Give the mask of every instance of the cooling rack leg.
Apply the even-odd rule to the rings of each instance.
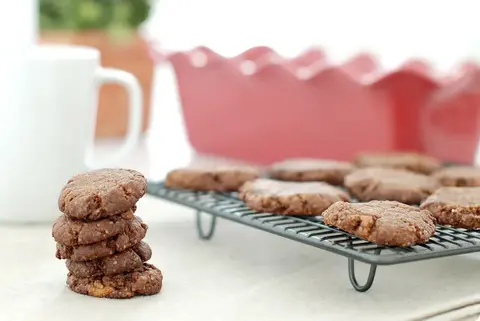
[[[201,239],[206,240],[210,240],[214,233],[216,224],[216,216],[212,215],[209,225],[208,231],[206,233],[204,230],[202,224],[202,212],[197,210],[196,215],[196,225],[198,234]]]
[[[360,285],[357,280],[356,278],[355,271],[355,264],[354,266],[355,260],[350,258],[348,260],[348,268],[349,278],[351,283],[355,290],[359,291],[360,292],[365,292],[370,289],[374,281],[377,265],[373,264],[370,266],[369,273],[366,283],[364,285]]]

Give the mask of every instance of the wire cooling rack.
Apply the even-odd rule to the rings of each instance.
[[[216,224],[216,218],[219,217],[246,225],[341,255],[348,258],[348,268],[349,278],[353,287],[358,291],[365,292],[372,286],[378,265],[390,265],[424,260],[469,253],[480,251],[480,231],[461,229],[442,226],[438,226],[435,234],[426,244],[407,247],[401,247],[381,246],[356,237],[337,228],[324,224],[322,217],[300,216],[287,216],[269,213],[261,213],[250,210],[238,197],[238,193],[201,192],[166,188],[163,182],[150,182],[146,193],[196,210],[196,228],[201,239],[208,240],[213,236]],[[362,286],[357,282],[354,261],[358,261],[370,264],[370,271],[366,282]],[[204,212],[212,216],[208,228],[204,230],[202,222]]]

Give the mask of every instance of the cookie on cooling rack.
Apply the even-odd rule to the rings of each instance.
[[[249,208],[258,212],[263,212],[287,215],[319,215],[332,204],[338,201],[348,201],[349,197],[345,192],[338,188],[323,182],[288,182],[262,178],[245,183],[240,189],[240,193],[239,197],[244,201]]]
[[[435,178],[426,175],[410,172],[405,170],[385,168],[363,168],[355,171],[345,177],[345,186],[352,196],[356,197],[359,201],[384,200],[389,200],[396,201],[408,204],[419,204],[441,186]]]
[[[450,166],[439,170],[432,174],[432,176],[438,179],[440,183],[444,186],[456,186],[460,187],[475,186],[480,186],[480,168],[471,166]]]
[[[247,166],[208,166],[204,167],[189,167],[176,169],[168,173],[165,181],[165,185],[170,188],[186,189],[204,191],[237,191],[245,182],[256,179],[260,176],[260,171],[255,168]]]
[[[288,181],[323,181],[335,185],[342,185],[345,175],[351,172],[354,168],[353,164],[346,162],[333,160],[299,158],[295,159],[289,159],[273,164],[270,168],[269,173],[272,178]]]
[[[442,164],[440,161],[432,157],[416,153],[402,152],[392,152],[390,153],[360,153],[354,161],[355,165],[359,167],[380,167],[402,169],[424,174],[429,174],[441,168]]]
[[[398,246],[404,247],[413,245],[426,243],[434,234],[436,229],[435,224],[435,219],[429,211],[394,201],[371,201],[364,203],[356,203],[338,202],[329,207],[323,214],[324,222],[330,225],[335,226],[343,230],[356,236],[381,245]]]
[[[420,207],[423,209],[429,210],[437,220],[438,224],[445,225],[449,225],[454,227],[472,229],[480,229],[480,187],[442,187],[424,201]]]

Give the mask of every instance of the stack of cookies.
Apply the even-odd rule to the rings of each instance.
[[[102,169],[78,175],[71,178],[62,190],[58,201],[59,209],[64,213],[54,222],[52,234],[57,244],[56,258],[65,259],[68,271],[67,285],[75,292],[96,297],[115,298],[128,298],[138,295],[150,295],[158,293],[162,286],[162,272],[153,265],[146,263],[153,255],[150,246],[141,240],[146,236],[147,226],[140,218],[134,215],[137,201],[145,194],[147,185],[145,177],[137,171],[125,169]]]

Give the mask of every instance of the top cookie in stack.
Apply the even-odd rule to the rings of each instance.
[[[140,173],[136,171],[127,169],[103,169],[89,172],[72,177],[63,188],[58,201],[59,209],[67,216],[72,219],[87,220],[93,221],[108,217],[114,216],[132,209],[139,199],[145,194],[147,185],[145,177]]]
[[[141,240],[146,236],[147,227],[140,218],[134,215],[137,201],[145,194],[147,185],[145,177],[137,171],[125,169],[102,169],[78,175],[70,179],[62,190],[58,202],[59,208],[64,214],[57,219],[53,226],[52,234],[57,243],[57,259],[67,259],[66,264],[69,271],[67,282],[72,291],[98,297],[121,298],[159,293],[162,283],[162,274],[155,266],[146,263],[152,256],[151,248]]]

